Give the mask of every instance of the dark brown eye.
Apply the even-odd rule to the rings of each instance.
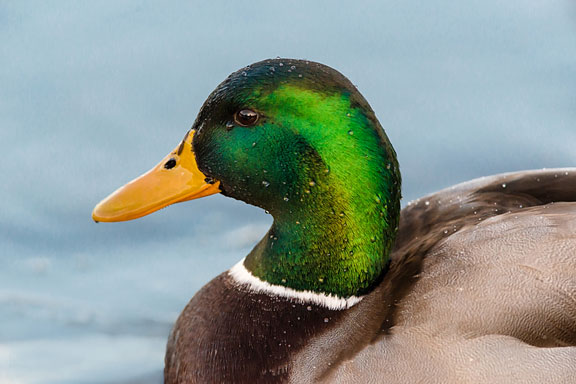
[[[248,109],[243,109],[237,112],[236,113],[234,117],[235,121],[235,122],[242,126],[251,126],[255,124],[258,120],[260,115],[256,112],[252,110]]]

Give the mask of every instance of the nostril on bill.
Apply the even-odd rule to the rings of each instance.
[[[165,170],[166,169],[170,169],[174,168],[176,164],[176,160],[174,158],[170,158],[164,165]]]

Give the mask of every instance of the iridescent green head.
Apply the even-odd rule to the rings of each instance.
[[[275,59],[259,62],[233,73],[211,94],[203,106],[192,128],[196,130],[193,146],[199,168],[205,175],[220,182],[220,189],[226,195],[263,208],[274,216],[274,223],[269,233],[246,258],[245,265],[253,274],[268,282],[302,290],[311,290],[345,297],[367,293],[384,273],[399,218],[400,174],[394,150],[370,106],[350,81],[332,68],[313,62],[285,59]]]
[[[276,59],[259,62],[232,74],[209,96],[190,131],[179,146],[150,171],[115,191],[96,206],[92,216],[94,220],[111,222],[136,219],[172,204],[221,192],[226,195],[266,209],[275,217],[269,232],[247,256],[244,265],[253,275],[272,284],[346,297],[367,293],[379,282],[385,271],[399,218],[400,176],[394,150],[367,102],[347,79],[335,70],[317,63],[285,59]]]

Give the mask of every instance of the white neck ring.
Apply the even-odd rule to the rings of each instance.
[[[284,297],[290,299],[290,301],[302,304],[314,304],[332,310],[341,310],[348,309],[361,301],[363,297],[353,296],[345,298],[340,297],[330,294],[318,293],[311,291],[302,291],[283,286],[271,284],[256,277],[244,266],[244,258],[227,272],[236,282],[254,292],[259,293],[265,293],[274,296]]]

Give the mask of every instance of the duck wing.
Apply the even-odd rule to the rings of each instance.
[[[475,180],[444,190],[409,204],[402,212],[398,237],[389,274],[386,278],[394,304],[388,312],[380,332],[367,347],[342,363],[327,376],[327,382],[400,383],[412,382],[439,383],[568,383],[576,379],[576,169],[556,169],[505,174]]]

